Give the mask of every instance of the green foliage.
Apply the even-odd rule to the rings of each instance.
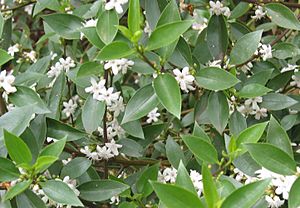
[[[109,0],[105,1],[75,0],[4,0],[0,4],[0,208],[88,207],[135,208],[142,207],[165,208],[228,208],[299,207],[299,144],[300,78],[299,65],[300,61],[299,6],[297,2],[254,1],[146,0]]]

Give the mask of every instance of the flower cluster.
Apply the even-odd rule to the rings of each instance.
[[[259,120],[262,118],[267,117],[267,109],[259,106],[259,103],[262,103],[263,99],[262,97],[254,97],[256,98],[252,98],[245,100],[245,101],[243,105],[237,107],[237,110],[245,116],[249,115],[254,115],[255,119]]]
[[[86,157],[87,157],[93,160],[107,160],[114,157],[119,155],[119,153],[118,149],[122,147],[122,145],[116,143],[114,139],[111,139],[110,142],[105,143],[105,145],[101,147],[102,146],[97,145],[92,151],[91,148],[88,146],[83,147],[85,148],[80,149],[80,152],[86,155]]]
[[[258,6],[256,10],[255,11],[255,15],[251,16],[252,19],[259,20],[263,18],[266,14],[266,13],[263,8],[264,7]]]
[[[105,10],[110,10],[115,9],[118,14],[122,14],[123,12],[123,10],[122,5],[127,3],[129,1],[127,0],[111,0],[105,4]]]
[[[10,72],[6,72],[8,71],[4,70],[0,72],[0,89],[3,88],[4,92],[7,94],[13,93],[17,91],[16,87],[13,86],[15,79],[16,78],[12,75],[12,71]]]
[[[147,117],[148,117],[146,121],[148,123],[157,122],[158,120],[159,115],[160,117],[160,113],[157,112],[158,110],[157,106],[156,108],[155,108],[151,111],[148,113]]]
[[[123,58],[122,59],[118,59],[107,61],[104,65],[104,69],[107,70],[111,69],[113,74],[116,75],[120,72],[123,74],[126,74],[128,69],[132,67],[134,64],[134,62],[130,60]]]
[[[48,77],[51,78],[55,78],[50,85],[51,87],[55,81],[55,80],[63,71],[67,72],[72,68],[76,67],[76,65],[74,61],[71,57],[67,57],[66,59],[62,58],[60,58],[58,62],[55,63],[55,65],[51,66],[49,71],[47,73]]]
[[[229,17],[231,14],[229,7],[224,7],[224,5],[219,1],[213,2],[215,1],[209,1],[210,8],[210,12],[213,14],[214,14],[218,16],[222,14],[227,17]]]
[[[181,89],[182,90],[187,93],[190,91],[188,90],[194,90],[196,89],[192,86],[195,79],[193,75],[190,74],[190,72],[189,67],[184,67],[181,72],[179,69],[174,69],[173,72],[175,74],[175,78],[179,84]]]

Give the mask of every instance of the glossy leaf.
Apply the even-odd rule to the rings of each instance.
[[[299,21],[293,12],[287,7],[282,4],[278,3],[270,3],[272,4],[268,4],[265,6],[267,13],[267,15],[271,17],[271,21],[281,27],[290,29],[295,30],[300,30],[300,25]]]
[[[262,33],[264,31],[260,30],[258,31],[252,32],[245,35],[240,38],[235,44],[231,52],[230,57],[230,63],[236,65],[241,64],[245,62],[249,59],[250,59],[257,49],[258,47],[258,45],[261,39]]]
[[[0,50],[0,66],[6,63],[12,59],[14,58],[12,57],[5,51],[1,49]]]
[[[61,172],[61,176],[63,177],[68,176],[71,178],[76,178],[80,176],[86,172],[91,165],[92,164],[91,160],[88,159],[83,157],[77,157],[72,160],[62,168]],[[74,171],[75,170],[77,171]]]
[[[227,124],[229,116],[229,108],[226,96],[221,92],[212,92],[209,97],[208,104],[207,112],[209,115],[210,122],[214,125],[213,126],[219,131],[217,132],[222,133],[224,130]]]
[[[214,146],[199,137],[197,137],[189,135],[182,135],[181,137],[191,152],[198,158],[208,163],[218,163],[218,157],[217,152]]]
[[[181,94],[179,86],[176,80],[172,75],[168,74],[162,74],[160,75],[154,79],[153,84],[154,89],[159,101],[167,110],[168,111],[179,119],[180,119],[181,107],[182,103],[181,98]]]
[[[20,175],[19,171],[16,167],[16,166],[13,162],[8,159],[1,157],[0,158],[0,182],[12,181],[18,179]]]
[[[208,206],[208,208],[213,208],[217,206],[219,200],[219,196],[218,194],[216,185],[213,178],[210,170],[205,163],[203,164],[202,165],[202,169],[201,173],[203,178],[203,191],[206,202]]]
[[[252,144],[248,143],[250,144],[244,144],[244,145],[248,150],[255,161],[267,169],[268,169],[273,172],[284,175],[291,175],[295,174],[296,170],[296,162],[286,153],[277,147],[273,145],[269,144],[261,144],[263,143],[256,144]]]
[[[100,52],[97,57],[99,59],[104,61],[106,60],[110,60],[122,58],[126,57],[134,53],[134,51],[132,48],[131,49],[127,43],[119,41],[115,41],[115,42],[109,44],[104,47]]]
[[[51,29],[61,36],[66,39],[78,39],[80,38],[80,34],[79,30],[82,26],[82,19],[77,16],[71,14],[61,13],[54,13],[48,15],[42,16],[42,17],[47,24],[51,27]]]
[[[259,181],[245,185],[240,188],[236,190],[228,196],[222,204],[221,208],[251,208],[259,199],[264,193],[270,183],[270,180],[261,180],[263,181]]]
[[[151,85],[147,85],[136,92],[130,100],[129,100],[125,110],[125,114],[123,118],[122,123],[125,123],[139,119],[146,115],[151,111],[157,106],[159,102],[152,86]]]
[[[222,90],[227,89],[234,86],[235,85],[239,82],[240,82],[237,78],[228,72],[222,69],[214,67],[208,67],[210,68],[205,68],[200,70],[196,75],[196,81],[199,86],[210,90]]]
[[[240,97],[245,98],[254,98],[260,96],[262,96],[266,94],[272,90],[264,86],[259,84],[253,83],[254,84],[249,84],[244,86],[238,93]]]
[[[271,116],[266,139],[268,143],[272,144],[277,147],[281,149],[291,157],[293,158],[293,152],[288,134],[286,132],[280,125],[273,116]]]
[[[3,200],[10,200],[16,196],[17,195],[23,192],[29,187],[32,182],[31,180],[26,180],[28,181],[23,181],[18,183],[10,188],[5,194],[3,198]]]
[[[202,208],[204,207],[198,196],[187,190],[175,185],[171,184],[162,184],[157,182],[153,182],[151,183],[158,197],[163,203],[168,208],[183,208],[181,207],[189,208],[193,208],[197,207],[198,208]]]
[[[97,129],[100,125],[101,124],[106,107],[104,102],[101,102],[94,99],[92,95],[90,95],[87,99],[82,109],[82,119],[83,125],[86,131],[86,132],[91,133]]]
[[[42,182],[40,184],[46,196],[47,196],[52,200],[58,203],[63,204],[75,206],[83,207],[83,205],[74,192],[67,184],[61,181],[55,180],[48,180],[50,181]]]
[[[81,198],[87,201],[96,201],[98,202],[107,200],[116,195],[118,195],[129,188],[127,185],[116,181],[110,180],[99,180],[95,181],[92,181],[82,184],[77,188],[80,192],[80,198]]]
[[[5,145],[9,154],[10,158],[18,164],[27,163],[25,164],[30,164],[32,159],[32,155],[29,148],[28,147],[24,141],[20,138],[12,134],[5,130],[4,131],[4,139]]]
[[[226,23],[224,18],[223,15],[213,15],[210,19],[207,28],[207,39],[208,47],[211,53],[215,60],[222,60],[227,50],[228,42],[228,33]]]
[[[268,109],[269,110],[281,110],[289,107],[299,102],[296,100],[286,95],[281,94],[277,93],[270,93],[264,96],[263,97],[263,101],[261,104],[261,106]]]
[[[300,197],[299,199],[300,191],[300,178],[298,177],[296,181],[293,184],[290,190],[289,195],[288,204],[288,208],[298,208],[300,205]]]
[[[128,26],[130,30],[133,34],[138,31],[140,30],[140,4],[139,0],[130,0],[129,3],[128,20]]]
[[[192,25],[192,21],[186,20],[188,21],[179,21],[167,24],[160,26],[154,30],[150,37],[146,47],[146,50],[154,50],[160,48],[161,48],[170,44],[176,40]]]
[[[106,44],[108,44],[112,42],[116,35],[118,30],[116,26],[119,25],[119,19],[117,14],[115,10],[113,9],[111,10],[107,10],[105,11],[99,16],[96,28],[96,30],[101,40]]]

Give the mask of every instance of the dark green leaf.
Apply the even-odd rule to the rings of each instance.
[[[72,160],[62,168],[61,172],[61,176],[63,177],[68,176],[71,178],[76,178],[80,176],[88,170],[88,168],[92,165],[91,160],[88,159],[83,157],[77,157]],[[74,171],[75,170],[77,171]]]
[[[104,201],[111,198],[112,197],[121,194],[121,193],[129,188],[129,186],[125,184],[116,181],[110,180],[99,180],[95,181],[91,181],[83,184],[78,187],[78,189],[80,192],[80,198],[81,198],[87,201],[93,201],[91,202],[100,201]]]
[[[253,83],[254,84],[249,84],[244,86],[238,93],[240,97],[245,98],[254,98],[260,96],[262,96],[266,94],[272,90],[264,86],[259,84]]]
[[[239,82],[240,82],[237,78],[230,73],[222,69],[214,67],[208,67],[210,68],[205,68],[200,70],[196,75],[196,81],[199,86],[210,90],[222,90],[227,89],[234,86],[235,85]]]
[[[224,18],[223,15],[213,15],[210,19],[208,24],[207,31],[207,39],[208,47],[212,56],[213,56],[215,60],[222,60],[226,53],[228,44],[228,33],[226,23]]]
[[[15,161],[17,165],[20,164],[24,163],[29,164],[31,163],[32,157],[30,150],[24,141],[20,138],[12,134],[5,130],[4,131],[4,139],[5,145],[9,154],[10,158],[14,161]]]
[[[288,208],[298,208],[300,205],[300,196],[299,198],[300,192],[300,178],[298,177],[296,181],[293,184],[290,190],[289,195],[288,204]]]
[[[132,48],[131,49],[127,43],[119,41],[115,41],[105,46],[100,52],[97,57],[98,59],[103,60],[110,60],[122,58],[126,57],[134,53],[134,51]]]
[[[211,92],[209,98],[207,111],[209,115],[209,118],[214,127],[218,130],[219,133],[222,133],[226,126],[228,121],[229,115],[229,108],[227,99],[223,92]]]
[[[107,10],[105,11],[99,16],[96,28],[96,30],[101,40],[106,44],[108,44],[112,42],[116,35],[118,30],[116,26],[119,25],[119,19],[117,14],[115,10],[113,9],[111,10]]]
[[[181,137],[191,152],[198,158],[208,163],[218,163],[218,155],[216,150],[213,145],[207,142],[203,139],[202,138],[189,135],[182,135]]]
[[[219,200],[219,196],[218,194],[216,185],[212,176],[210,170],[205,163],[203,164],[202,165],[202,170],[201,172],[203,179],[202,178],[203,184],[203,189],[204,197],[207,203],[208,207],[209,208],[213,208],[217,206]]]
[[[87,99],[82,109],[82,119],[83,125],[87,133],[91,133],[97,129],[100,125],[101,124],[106,107],[104,102],[101,102],[94,99],[92,95],[90,95]]]
[[[266,138],[268,143],[272,144],[277,147],[281,149],[291,157],[293,158],[293,151],[292,149],[290,140],[287,133],[286,132],[280,125],[273,116],[271,116],[269,125],[268,130],[267,136]]]
[[[146,47],[146,50],[154,50],[168,45],[172,43],[176,40],[192,25],[192,21],[186,20],[188,21],[179,21],[167,24],[160,26],[154,30],[150,37]]]
[[[221,208],[251,208],[260,198],[264,193],[270,183],[270,180],[261,180],[263,181],[259,181],[252,183],[248,184],[236,190],[228,196],[222,204]]]
[[[257,49],[258,47],[258,45],[261,39],[262,33],[264,31],[260,30],[258,31],[252,32],[245,35],[240,38],[235,44],[231,52],[230,57],[230,63],[236,65],[241,64],[245,62],[249,59],[250,59]]]
[[[67,141],[72,141],[80,139],[86,136],[87,134],[72,127],[59,121],[49,118],[47,118],[47,128],[48,126],[47,136],[50,137],[57,139],[62,139],[66,137],[67,139]]]
[[[281,27],[290,29],[295,30],[300,30],[300,24],[297,18],[293,12],[287,7],[282,4],[278,3],[273,3],[269,4],[266,4],[265,9],[266,7],[267,15],[271,17],[271,21]]]
[[[244,145],[248,150],[255,161],[267,169],[271,170],[273,172],[284,175],[294,175],[296,172],[296,162],[286,153],[273,145],[269,144],[263,144],[261,143],[257,144],[253,144],[247,143],[249,144],[244,144]]]
[[[12,181],[18,179],[20,174],[18,169],[17,169],[15,164],[11,161],[5,158],[0,157],[0,182]]]
[[[158,98],[161,103],[167,110],[168,111],[179,119],[180,119],[181,109],[181,104],[182,106],[181,99],[181,94],[179,86],[176,80],[172,75],[168,74],[161,74],[156,78],[154,79],[153,84],[154,89],[156,94]]]
[[[151,111],[157,106],[159,102],[152,86],[151,85],[147,85],[136,92],[133,96],[129,101],[127,105],[125,110],[125,114],[123,118],[122,123],[125,123],[139,119],[146,115]]]
[[[80,38],[80,34],[79,30],[82,26],[82,19],[77,16],[71,14],[61,13],[53,13],[53,14],[42,16],[44,20],[51,28],[53,30],[58,34],[64,38],[67,39],[78,39]]]
[[[14,58],[10,56],[10,54],[9,56],[7,52],[1,49],[0,50],[0,66],[6,63],[12,59]]]
[[[191,192],[187,190],[172,184],[162,184],[157,182],[153,182],[151,183],[158,197],[164,205],[168,208],[196,208],[202,208],[204,207],[198,196]]]
[[[261,104],[261,106],[268,109],[269,110],[281,110],[289,107],[299,102],[296,100],[286,95],[277,93],[270,93],[264,96],[263,97],[263,101]]]
[[[42,182],[40,184],[46,196],[47,196],[52,200],[58,203],[68,205],[83,207],[83,205],[74,192],[67,184],[61,181],[55,180],[48,180],[50,181]]]
[[[3,198],[4,202],[6,200],[10,200],[19,194],[23,192],[29,187],[32,182],[31,180],[26,180],[28,181],[23,181],[18,183],[10,188],[6,193]]]

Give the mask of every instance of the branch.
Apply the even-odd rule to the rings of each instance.
[[[242,1],[250,3],[256,4],[260,5],[259,4],[277,3],[283,4],[284,5],[290,8],[300,8],[300,4],[296,3],[288,2],[280,1],[264,0],[256,1],[258,0],[242,0]]]
[[[2,9],[0,10],[1,12],[12,11],[22,8],[28,5],[36,3],[36,0],[32,0],[23,4],[18,5],[14,7]]]

